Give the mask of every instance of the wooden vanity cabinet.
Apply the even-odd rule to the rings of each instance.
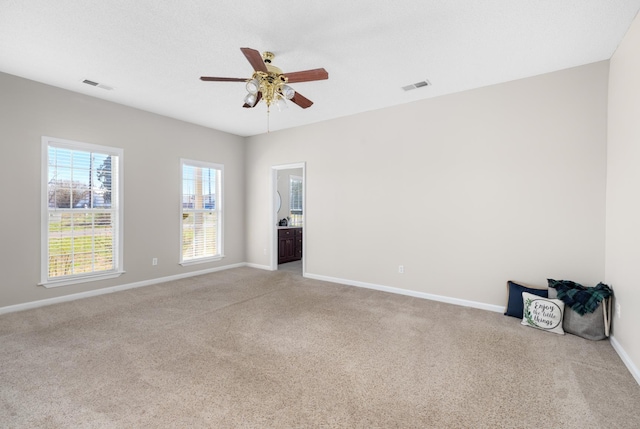
[[[303,232],[302,228],[282,228],[278,230],[278,264],[299,260],[302,258],[302,248]]]

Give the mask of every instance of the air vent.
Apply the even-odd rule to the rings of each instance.
[[[93,86],[103,89],[108,90],[113,90],[113,87],[112,87],[102,84],[86,79],[82,81],[84,82],[83,83]]]
[[[429,81],[425,80],[425,81],[418,82],[401,88],[405,91],[407,91],[423,87],[426,87],[431,85]]]

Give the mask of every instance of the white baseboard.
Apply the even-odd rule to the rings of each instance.
[[[271,267],[267,265],[263,265],[251,263],[246,263],[245,266],[249,267],[263,270],[272,271]]]
[[[210,273],[220,271],[247,266],[249,264],[243,263],[229,265],[170,276],[158,278],[104,288],[52,298],[13,305],[10,306],[0,307],[0,315],[2,314],[32,309],[49,305],[65,302],[126,290],[167,282]]]
[[[504,306],[501,306],[478,302],[425,293],[416,291],[393,287],[345,279],[331,277],[320,275],[305,273],[303,277],[324,281],[359,287],[393,293],[452,304],[467,307],[475,308],[495,312],[504,313],[505,309]]]
[[[628,369],[638,384],[640,385],[640,371],[635,365],[631,359],[623,348],[613,335],[609,339],[612,346]]]

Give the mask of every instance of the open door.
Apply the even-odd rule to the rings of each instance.
[[[271,261],[270,266],[271,270],[283,269],[299,273],[304,276],[306,269],[306,230],[307,226],[305,221],[306,213],[306,163],[297,163],[272,166],[271,185],[272,209],[271,224]]]

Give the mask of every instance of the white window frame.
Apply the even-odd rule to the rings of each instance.
[[[123,212],[124,191],[123,149],[51,137],[43,136],[42,140],[41,173],[41,280],[40,285],[48,288],[108,279],[118,277],[125,272],[123,268]],[[117,156],[117,164],[111,167],[117,172],[112,177],[112,190],[115,190],[115,201],[111,202],[112,207],[109,211],[114,215],[113,236],[114,243],[113,252],[114,267],[110,270],[76,274],[50,278],[49,273],[49,218],[51,213],[63,209],[49,208],[48,199],[48,166],[49,146],[87,152],[95,152]]]
[[[186,159],[180,159],[180,215],[179,224],[180,234],[179,251],[180,257],[179,264],[183,266],[219,261],[224,258],[224,238],[223,234],[224,216],[224,165],[215,163]],[[184,260],[183,251],[183,225],[184,213],[205,212],[211,212],[211,209],[185,209],[184,204],[184,165],[195,167],[213,169],[219,172],[216,182],[216,191],[215,211],[217,214],[217,229],[216,233],[217,241],[217,254],[215,255]]]

